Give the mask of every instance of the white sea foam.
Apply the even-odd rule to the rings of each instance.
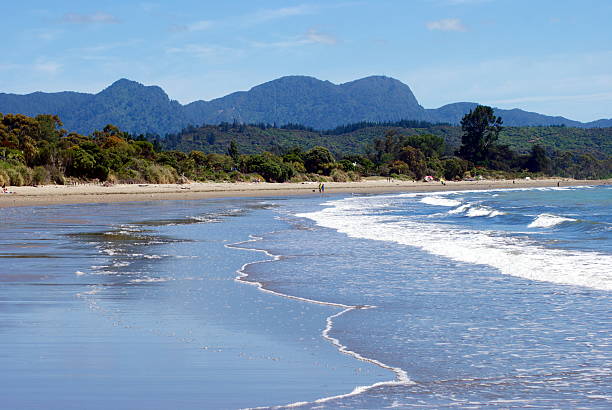
[[[151,283],[166,282],[170,279],[166,278],[158,278],[146,277],[142,277],[144,278],[134,279],[129,281],[129,283]]]
[[[92,285],[93,286],[89,286],[90,290],[85,292],[81,292],[76,294],[77,297],[82,297],[86,295],[94,295],[98,293],[101,289],[101,287],[100,286]]]
[[[164,256],[153,254],[151,255],[144,255],[142,256],[146,259],[160,259]]]
[[[272,259],[251,262],[244,264],[237,272],[237,276],[235,280],[256,286],[261,291],[283,297],[304,302],[342,308],[340,312],[334,314],[326,318],[326,325],[321,334],[323,338],[327,340],[341,352],[362,361],[373,364],[382,368],[392,371],[396,376],[396,380],[379,382],[366,386],[357,386],[351,392],[339,395],[326,397],[315,400],[311,402],[295,402],[290,404],[279,406],[274,406],[270,408],[295,408],[310,404],[318,404],[327,402],[333,400],[358,395],[376,387],[383,386],[408,385],[415,383],[409,379],[407,372],[400,368],[388,365],[375,359],[366,357],[356,352],[350,350],[337,339],[329,335],[333,328],[334,319],[348,312],[359,309],[369,309],[376,308],[376,306],[364,305],[355,306],[338,303],[315,300],[286,294],[278,292],[265,288],[261,282],[250,281],[246,272],[246,268],[251,265],[280,260],[281,256],[272,254],[264,249],[244,248],[239,245],[263,239],[252,235],[250,240],[232,244],[226,244],[225,247],[261,252]]]
[[[471,205],[469,204],[465,204],[447,212],[450,214],[455,214],[462,213],[469,209]]]
[[[457,206],[461,204],[461,202],[453,199],[444,198],[437,196],[426,196],[421,199],[421,202],[426,204],[438,206],[442,206],[453,207]]]
[[[487,265],[497,268],[501,273],[533,280],[588,287],[603,290],[612,290],[612,275],[609,270],[612,265],[612,255],[595,252],[575,251],[567,251],[545,248],[527,240],[497,235],[493,232],[462,229],[447,225],[416,222],[408,218],[398,221],[396,217],[369,214],[365,211],[371,203],[376,202],[375,196],[366,199],[354,197],[325,203],[328,207],[320,211],[297,215],[311,219],[321,226],[337,230],[351,237],[394,242],[419,248],[431,253],[462,262]]]
[[[208,223],[219,223],[223,221],[221,219],[210,216],[190,216],[189,219],[199,222]]]
[[[505,215],[505,212],[499,211],[487,206],[481,206],[475,205],[468,203],[469,204],[464,204],[447,212],[450,214],[456,214],[465,213],[466,216],[471,217],[482,217],[480,216],[489,217],[493,217],[501,215]]]
[[[534,228],[543,228],[552,227],[564,222],[572,221],[576,221],[576,219],[563,217],[549,214],[539,214],[527,227]]]
[[[487,217],[492,217],[502,215],[506,214],[505,213],[486,206],[475,206],[477,207],[473,207],[469,208],[466,214],[469,217],[478,217],[482,216]]]
[[[78,276],[81,276],[86,274],[86,273],[81,271],[77,271],[74,273]]]

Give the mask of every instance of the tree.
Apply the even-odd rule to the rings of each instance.
[[[422,151],[425,156],[429,158],[435,156],[439,157],[443,155],[445,149],[445,145],[444,138],[435,135],[429,134],[422,134],[420,135],[413,135],[403,138],[402,143],[403,146],[410,146],[414,148],[417,148]]]
[[[398,155],[398,159],[406,163],[410,171],[415,177],[417,179],[422,179],[427,171],[426,159],[423,153],[419,149],[407,146],[402,149]]]
[[[503,122],[501,118],[494,115],[493,108],[486,106],[478,105],[475,109],[466,114],[461,121],[461,126],[463,131],[461,147],[458,154],[465,159],[480,164],[484,164],[489,158],[489,154],[491,149],[497,140],[502,127]]]
[[[268,152],[263,152],[265,153],[245,157],[244,160],[243,166],[247,172],[260,174],[266,181],[277,182],[285,182],[294,176],[295,171],[292,166],[283,162],[281,158],[274,155]]]
[[[232,140],[230,143],[228,150],[228,154],[235,162],[238,161],[240,154],[237,144],[236,144],[235,140]]]
[[[537,144],[532,147],[531,152],[527,160],[526,165],[527,169],[532,172],[541,172],[548,173],[550,170],[550,160],[542,146]]]
[[[327,173],[331,170],[331,166],[335,161],[334,157],[328,149],[320,146],[316,146],[308,151],[304,154],[304,165],[308,172],[315,173]]]

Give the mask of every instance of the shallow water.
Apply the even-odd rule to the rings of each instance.
[[[248,239],[248,235],[286,228],[260,201],[215,201],[101,205],[12,209],[3,214],[2,226],[0,286],[0,394],[3,408],[35,409],[44,408],[231,408],[293,402],[297,396],[308,400],[353,389],[354,385],[369,384],[387,375],[381,368],[362,364],[341,354],[320,336],[326,318],[340,309],[303,303],[260,292],[254,287],[235,282],[236,271],[245,263],[266,258],[264,254],[228,248],[224,245]],[[65,222],[66,214],[75,221]]]
[[[443,193],[193,201],[2,209],[0,240],[0,393],[7,408],[237,408],[298,403],[303,407],[348,408],[474,407],[609,408],[612,403],[612,370],[611,327],[612,189],[603,187]]]

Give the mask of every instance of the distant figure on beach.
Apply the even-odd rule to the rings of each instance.
[[[318,186],[318,190],[321,194],[322,190],[322,184],[323,183],[319,182]]]
[[[560,187],[560,181],[557,182],[557,187]]]
[[[321,187],[321,191],[323,194],[325,190],[325,186],[322,182]]]

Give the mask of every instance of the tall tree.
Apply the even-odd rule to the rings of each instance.
[[[492,107],[479,105],[475,109],[466,114],[461,121],[461,126],[463,131],[461,147],[459,151],[460,156],[472,162],[481,164],[486,163],[489,157],[490,150],[497,140],[502,127],[502,118],[495,116]]]
[[[235,140],[231,140],[228,150],[228,155],[236,162],[237,162],[240,156],[240,154],[238,146]]]
[[[532,147],[531,153],[528,158],[526,163],[526,167],[532,172],[544,172],[546,173],[550,171],[550,160],[542,146],[537,144]]]

